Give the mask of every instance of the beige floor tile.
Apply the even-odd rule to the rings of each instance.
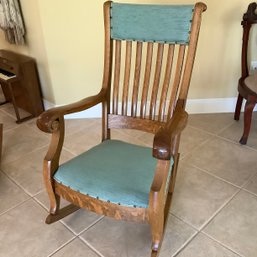
[[[7,113],[11,116],[16,120],[17,120],[17,119],[13,105],[10,103],[8,103],[4,105],[1,107],[1,111],[2,110]],[[24,118],[31,115],[31,114],[24,110],[20,108],[18,108],[18,113],[19,111],[20,118]]]
[[[190,159],[190,163],[215,175],[238,186],[243,186],[250,178],[256,172],[257,162],[257,154],[255,150],[252,150],[237,144],[216,138],[205,144],[201,147],[195,151]]]
[[[252,257],[256,257],[257,249],[257,197],[250,194],[244,191],[241,191],[210,223],[203,231],[217,240],[227,246],[234,251],[243,256]]]
[[[110,218],[104,218],[99,222],[91,228],[82,234],[82,238],[88,242],[92,246],[105,257],[135,257],[150,256],[151,250],[151,240],[150,229],[147,224],[131,223],[132,222],[117,221]]]
[[[213,133],[217,133],[229,125],[233,123],[233,113],[217,113],[213,114],[193,114],[189,115],[188,124],[189,125],[203,130],[207,132]]]
[[[248,183],[244,186],[245,189],[257,195],[257,173],[256,175],[252,177]]]
[[[89,227],[97,221],[103,217],[92,212],[84,210],[85,209],[80,209],[74,213],[62,219],[61,222],[65,224],[67,226],[76,234],[78,234]],[[42,205],[43,205],[46,210],[48,210],[49,206],[49,202],[47,194],[45,191],[43,191],[35,197],[38,202]],[[61,200],[61,207],[63,207],[69,204],[66,200]],[[48,214],[46,214],[45,219],[47,215]]]
[[[185,157],[184,156],[192,153],[197,147],[211,138],[213,137],[209,134],[194,128],[190,126],[187,126],[183,132],[182,132],[180,145],[179,152],[181,153],[181,157]]]
[[[147,133],[142,132],[137,130],[125,129],[112,129],[111,132],[111,138],[114,139],[124,141],[129,143],[141,145],[146,145],[139,139],[141,138],[147,134]]]
[[[50,256],[53,257],[99,257],[99,255],[98,255],[94,252],[84,243],[79,239],[76,239],[72,241],[72,242],[65,246],[56,253]]]
[[[194,229],[183,222],[172,215],[170,215],[167,222],[166,229],[163,242],[161,249],[160,256],[158,257],[170,257],[174,255],[195,233],[198,233]]]
[[[226,257],[238,257],[240,256],[232,252],[226,248],[204,235],[200,233],[189,243],[190,244],[185,247],[185,249],[180,252],[176,257]]]
[[[80,130],[77,132],[69,135],[65,137],[64,143],[64,147],[73,153],[78,155],[88,150],[94,146],[100,143],[101,143],[101,128],[98,126],[91,126],[84,130]]]
[[[151,238],[150,229],[147,224],[134,223],[121,221],[116,221],[110,218],[105,218],[81,235],[84,240],[85,240],[105,257],[135,257],[150,256],[151,250]],[[164,240],[160,257],[169,257],[173,254],[195,233],[194,229],[179,220],[173,216],[170,216],[168,222]]]
[[[44,222],[44,218],[46,213],[37,203],[30,199],[29,201],[11,210],[0,217],[0,257],[28,257],[32,256],[43,257],[47,256],[75,236],[59,222],[47,226]]]
[[[210,175],[205,173],[198,169],[185,164],[181,162],[178,170],[178,174],[175,189],[174,196],[171,208],[171,212],[178,217],[187,222],[199,230],[233,195],[234,195],[238,189],[235,187],[227,183],[217,179]]]
[[[17,205],[29,199],[29,196],[22,191],[24,190],[21,189],[16,185],[4,174],[0,171],[0,214]]]
[[[6,131],[10,129],[17,128],[15,127],[19,126],[15,121],[15,119],[1,111],[0,114],[0,123],[3,123],[4,125],[4,131]]]
[[[40,192],[44,188],[43,179],[43,159],[46,154],[48,147],[45,147],[26,155],[15,161],[7,163],[2,165],[2,170],[7,174],[18,184],[31,195],[35,195],[35,194]],[[73,157],[74,155],[70,153],[63,149],[61,156],[61,163],[67,161]]]
[[[87,133],[87,129],[91,127],[96,127],[101,128],[101,121],[99,118],[100,122],[99,123],[98,119],[66,119],[65,122],[65,135],[68,136],[72,134],[74,134],[81,130],[85,133]]]
[[[154,135],[150,133],[144,133],[138,137],[138,140],[143,143],[141,144],[148,147],[153,147],[153,145]]]
[[[219,134],[220,136],[231,140],[237,142],[239,145],[239,141],[242,136],[243,132],[243,127],[244,129],[243,122],[243,114],[242,117],[240,121],[234,121],[231,126],[230,126],[223,131]],[[257,121],[253,119],[252,123],[251,128],[248,139],[247,146],[257,149]]]
[[[18,125],[20,126],[16,128],[5,133],[4,132],[3,147],[2,163],[7,163],[11,161],[14,161],[31,152],[43,147],[43,146],[47,145],[49,141],[47,137],[42,133],[35,131],[31,128],[25,125]]]

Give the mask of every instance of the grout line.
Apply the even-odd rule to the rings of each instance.
[[[214,174],[209,171],[199,167],[193,164],[190,164],[188,163],[186,164],[197,169],[217,179],[221,181],[231,185],[232,186],[237,187],[235,188],[240,188],[241,190],[242,186],[239,186],[229,181]]]
[[[1,172],[13,183],[20,189],[23,191],[24,191],[25,194],[31,198],[33,197],[28,193],[28,192],[24,190],[24,188],[11,177],[10,176],[10,175],[5,172],[5,171],[1,169]]]
[[[257,197],[257,194],[248,190],[244,188],[242,188],[242,191],[246,192],[252,195],[253,196]]]
[[[78,232],[78,236],[82,235],[82,234],[91,228],[103,219],[105,216],[101,215],[103,216],[101,216],[90,225],[84,229],[79,233]]]
[[[241,257],[247,257],[245,256],[241,254],[240,254],[233,249],[228,246],[225,244],[219,241],[210,235],[203,231],[200,232],[203,234],[207,237],[220,245],[228,250]]]
[[[76,236],[72,238],[63,244],[59,247],[53,252],[46,257],[51,257],[52,256],[59,251],[69,244],[77,238]]]
[[[200,232],[198,231],[197,231],[187,240],[186,241],[172,256],[173,257],[175,257],[187,247]]]
[[[216,137],[223,140],[234,144],[235,145],[239,146],[243,148],[245,148],[249,150],[252,150],[257,152],[257,149],[252,146],[246,145],[242,145],[239,143],[239,139],[238,141],[227,138],[220,135],[216,135]]]
[[[1,217],[2,216],[8,212],[24,204],[33,198],[29,198],[11,207],[5,211],[1,213],[0,214],[0,219]]]
[[[83,232],[87,230],[96,224],[99,220],[103,218],[103,217],[98,218],[98,219],[89,225],[80,232],[78,233],[74,231],[70,226],[69,228],[69,224],[68,226],[63,219],[65,218],[65,217],[59,221],[72,232],[77,236],[78,236],[83,233]],[[82,207],[81,209],[83,209]],[[78,209],[77,211],[79,211]]]
[[[200,231],[203,231],[204,227],[205,229],[211,221],[214,220],[215,217],[230,203],[241,191],[241,189],[239,189],[229,198],[228,199],[228,200],[223,203],[225,204],[222,204],[220,208],[218,208],[210,218],[200,227]]]
[[[49,209],[35,197],[32,197],[33,200],[37,202],[37,204],[39,204],[45,211],[49,212]]]
[[[174,217],[187,225],[198,232],[200,231],[199,228],[198,228],[191,224],[187,221],[183,219],[183,218],[178,216],[172,212],[172,210],[169,210],[169,215],[173,216]],[[171,204],[171,209],[172,209],[172,205]]]
[[[93,251],[98,255],[101,257],[104,257],[104,255],[103,255],[96,249],[88,242],[83,238],[80,236],[79,235],[79,239],[84,243]]]
[[[252,174],[245,183],[244,182],[241,188],[244,189],[245,186],[249,184],[252,179],[257,175],[257,171],[256,173]]]
[[[189,152],[184,154],[182,152],[181,155],[182,155],[181,158],[182,159],[188,158],[193,155],[195,151],[196,151],[204,145],[210,141],[214,139],[215,135],[211,135],[210,137],[206,139],[201,143],[195,147]]]
[[[227,129],[235,123],[235,120],[231,121],[232,122],[228,125],[227,125],[223,128],[219,130],[216,134],[217,135],[218,135]]]
[[[228,205],[239,193],[242,189],[238,189],[223,205],[219,208],[209,220],[204,223],[198,231],[191,239],[187,241],[187,243],[182,246],[173,256],[176,257],[181,251],[185,249],[194,238],[201,233],[202,233],[207,236],[211,239],[224,247],[229,250],[235,253],[241,257],[244,257],[228,247],[223,244],[215,239],[211,237],[202,230],[207,227],[210,222]],[[176,217],[178,216],[173,215]],[[183,221],[182,218],[181,220]],[[191,226],[192,228],[192,225]]]

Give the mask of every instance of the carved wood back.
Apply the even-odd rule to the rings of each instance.
[[[129,25],[121,19],[121,23],[124,22],[125,26],[125,31],[129,31],[128,39],[120,38],[112,31],[112,27],[116,25],[112,16],[114,12],[112,2],[106,2],[104,6],[105,28],[105,62],[103,84],[109,91],[109,98],[106,102],[103,109],[105,116],[104,126],[107,126],[107,130],[111,128],[133,128],[155,133],[157,129],[169,119],[171,118],[178,99],[184,102],[185,106],[194,61],[201,17],[201,13],[206,6],[200,3],[192,6],[190,16],[188,31],[188,40],[186,37],[176,40],[171,37],[166,40],[156,38],[152,40],[146,39],[131,39],[131,37],[140,37],[136,32],[141,30],[136,28],[137,22],[132,23],[135,29],[130,32]],[[161,27],[153,33],[153,37],[157,34],[164,34]],[[137,19],[135,10],[129,17]],[[133,5],[134,8],[141,7],[144,5]],[[120,30],[121,37],[125,37],[122,30]],[[108,136],[106,131],[104,138]],[[160,17],[161,20],[166,17]],[[131,8],[132,4],[127,7]]]

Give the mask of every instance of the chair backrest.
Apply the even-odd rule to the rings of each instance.
[[[156,5],[126,4],[106,2],[104,6],[105,28],[105,62],[103,84],[104,87],[109,89],[109,99],[104,106],[105,122],[107,129],[114,128],[133,128],[155,133],[158,128],[172,116],[177,101],[181,100],[185,106],[195,55],[196,48],[201,20],[201,13],[207,8],[202,2],[195,5]]]
[[[254,3],[250,3],[248,6],[247,12],[243,15],[243,19],[241,23],[241,24],[243,27],[243,38],[242,47],[241,64],[242,74],[241,78],[245,79],[248,75],[249,77],[248,62],[248,47],[250,30],[252,26],[252,25],[257,23],[257,15],[256,13],[257,3],[253,2]]]

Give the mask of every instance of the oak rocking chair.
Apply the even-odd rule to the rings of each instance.
[[[243,99],[247,99],[246,100],[244,111],[244,131],[240,141],[241,144],[247,144],[248,137],[250,130],[253,110],[257,102],[257,73],[251,75],[249,74],[247,56],[248,58],[248,47],[250,30],[253,24],[257,24],[257,16],[256,12],[257,4],[253,3],[249,4],[247,12],[243,16],[242,27],[243,25],[243,37],[242,48],[241,63],[242,73],[238,83],[238,90],[239,92],[235,111],[234,118],[235,120],[239,120]]]
[[[201,21],[202,12],[206,10],[206,5],[200,2],[195,5],[145,5],[113,3],[109,1],[104,4],[105,44],[104,67],[102,88],[98,94],[84,99],[76,103],[46,111],[37,120],[38,127],[43,131],[52,134],[52,140],[44,161],[43,168],[44,180],[50,200],[50,213],[46,220],[47,224],[57,221],[80,208],[84,208],[94,212],[119,219],[150,223],[152,238],[152,256],[158,255],[163,237],[168,212],[174,188],[179,158],[178,151],[181,133],[187,122],[187,115],[185,107],[195,55]],[[102,104],[102,143],[62,165],[58,165],[64,138],[64,115],[84,110],[100,103]],[[113,128],[123,128],[136,129],[155,134],[152,149],[116,140],[111,140],[111,132]],[[60,209],[60,197],[72,203],[68,206]],[[123,59],[123,46],[125,50]]]

